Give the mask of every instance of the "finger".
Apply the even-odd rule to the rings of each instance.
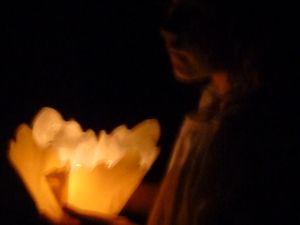
[[[138,225],[134,223],[129,220],[128,218],[124,217],[118,217],[112,221],[111,225]]]
[[[59,221],[55,221],[45,214],[44,213],[40,213],[40,218],[46,223],[50,225],[80,225],[80,221],[77,219],[65,213]]]
[[[81,221],[81,224],[83,225],[87,224],[88,225],[111,225],[113,220],[117,217],[107,218],[106,218],[94,215],[88,215],[81,213],[78,212],[68,207],[63,207],[63,209],[66,213],[67,214],[74,218],[76,218]]]

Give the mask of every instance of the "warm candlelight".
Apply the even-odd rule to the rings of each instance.
[[[9,159],[21,178],[36,204],[37,209],[55,222],[61,221],[64,216],[62,205],[67,206],[80,213],[105,217],[115,216],[119,213],[158,155],[158,149],[156,145],[160,134],[158,121],[154,119],[145,120],[129,130],[125,125],[117,127],[110,135],[101,130],[97,136],[92,130],[83,131],[75,120],[65,121],[57,111],[51,108],[44,108],[36,115],[31,128],[25,124],[20,125],[17,131],[15,140],[11,142],[9,153]]]

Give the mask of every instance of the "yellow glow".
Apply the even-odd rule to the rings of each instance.
[[[158,149],[156,145],[160,134],[158,122],[154,119],[146,120],[131,129],[127,129],[125,125],[119,126],[110,134],[100,130],[98,137],[93,130],[83,131],[75,120],[65,121],[57,111],[51,108],[43,108],[34,119],[32,129],[24,124],[19,127],[16,134],[16,140],[11,142],[9,153],[9,159],[22,179],[36,204],[37,209],[55,222],[60,222],[67,217],[62,209],[62,205],[66,205],[78,212],[94,216],[110,217],[119,213],[158,155]]]

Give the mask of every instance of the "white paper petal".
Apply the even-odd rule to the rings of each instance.
[[[64,123],[64,121],[60,114],[55,110],[51,108],[47,107],[46,107],[39,111],[39,112],[36,116],[33,122],[33,136],[36,142],[40,147],[44,148],[48,147],[51,142],[56,135],[59,131]]]

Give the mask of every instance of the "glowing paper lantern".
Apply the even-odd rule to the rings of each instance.
[[[145,120],[131,129],[127,129],[126,125],[121,125],[108,134],[104,131],[100,131],[98,136],[91,130],[83,131],[75,120],[65,121],[59,113],[53,109],[45,107],[37,114],[32,125],[32,129],[24,123],[18,128],[15,141],[10,142],[9,159],[22,179],[31,195],[39,211],[55,222],[60,222],[67,218],[61,206],[66,206],[80,213],[93,216],[110,217],[118,214],[121,210],[157,157],[159,150],[156,145],[160,134],[160,129],[157,120],[153,119]]]

